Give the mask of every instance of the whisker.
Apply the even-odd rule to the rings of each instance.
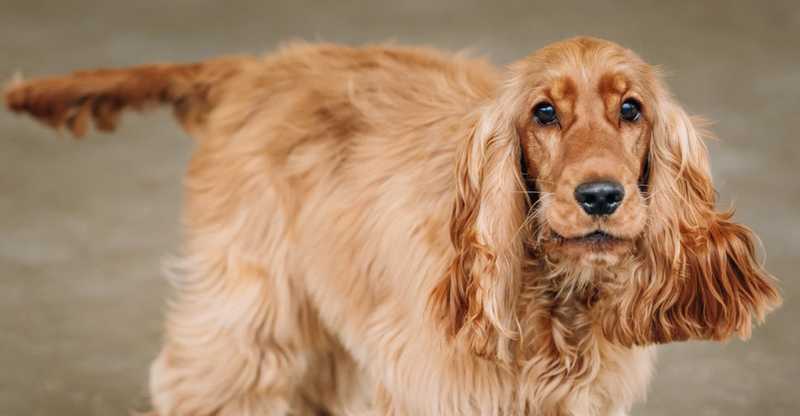
[[[523,222],[515,233],[515,238],[524,230],[528,228],[535,219],[539,219],[541,211],[540,206],[542,205],[544,198],[545,198],[552,193],[541,191],[537,191],[538,194],[542,195],[542,197],[533,202],[529,208],[527,213]]]
[[[537,177],[533,177],[529,175],[524,174],[520,175],[525,179],[535,183],[544,183],[552,185],[553,185],[557,184],[553,181],[545,180]]]

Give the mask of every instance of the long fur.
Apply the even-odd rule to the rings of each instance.
[[[150,385],[156,415],[408,414],[421,415],[621,415],[644,395],[650,375],[654,344],[691,339],[717,340],[750,335],[753,316],[759,320],[781,300],[773,283],[756,259],[752,232],[715,210],[706,149],[693,122],[667,92],[655,71],[631,52],[601,39],[577,38],[554,44],[515,64],[503,75],[481,60],[418,48],[293,44],[266,58],[236,57],[185,65],[161,65],[85,72],[12,84],[6,93],[7,108],[83,136],[91,118],[100,130],[113,130],[120,110],[169,103],[184,127],[198,139],[187,177],[185,254],[173,267],[176,292],[168,313],[164,347],[152,367]],[[626,169],[616,162],[614,129],[587,115],[575,119],[569,141],[546,141],[560,131],[531,126],[532,91],[546,91],[555,100],[583,100],[597,90],[609,95],[626,82],[638,84],[646,109],[642,123],[621,132],[633,137]],[[568,240],[555,231],[574,233],[589,220],[566,195],[583,175],[619,175],[629,182],[630,201],[619,210],[629,218],[624,251],[595,254],[595,264],[567,256]]]

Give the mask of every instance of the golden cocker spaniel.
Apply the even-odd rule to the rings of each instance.
[[[99,130],[112,130],[122,109],[170,103],[181,123],[197,140],[186,181],[186,252],[175,266],[177,293],[168,312],[165,346],[152,366],[150,384],[154,413],[162,416],[332,414],[428,415],[622,415],[644,394],[650,377],[654,344],[686,340],[724,340],[733,335],[748,337],[753,319],[760,320],[781,301],[772,279],[756,260],[753,233],[716,209],[703,133],[670,95],[656,71],[634,53],[611,42],[590,38],[574,38],[547,46],[500,73],[484,61],[417,48],[293,44],[266,58],[232,57],[186,65],[157,65],[86,72],[13,84],[6,93],[7,107],[82,136],[92,118]]]

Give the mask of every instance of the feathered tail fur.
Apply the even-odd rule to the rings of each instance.
[[[121,111],[128,108],[142,110],[160,104],[168,104],[172,106],[176,117],[187,131],[191,131],[203,125],[207,114],[219,99],[224,89],[225,81],[233,77],[243,69],[243,62],[250,58],[233,57],[188,64],[170,64],[150,65],[119,69],[105,69],[75,72],[67,75],[12,82],[5,92],[6,105],[11,111],[28,114],[56,129],[66,127],[76,138],[86,134],[91,119],[99,131],[110,131],[115,130]]]

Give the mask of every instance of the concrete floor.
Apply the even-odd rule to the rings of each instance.
[[[551,41],[578,34],[596,35],[620,42],[667,69],[674,92],[690,110],[713,119],[721,142],[711,144],[716,182],[724,205],[735,201],[739,219],[758,231],[768,252],[767,267],[780,278],[786,302],[747,343],[688,343],[663,347],[648,402],[635,408],[634,415],[800,415],[800,331],[798,327],[800,284],[794,274],[800,243],[800,184],[797,180],[800,148],[795,127],[800,103],[800,5],[796,2],[692,2],[682,6],[646,0],[624,4],[616,2],[500,2],[410,0],[376,3],[294,1],[268,5],[261,1],[229,2],[190,0],[123,2],[76,0],[59,2],[2,0],[0,10],[0,80],[21,69],[27,76],[56,73],[84,67],[119,66],[158,61],[188,61],[226,53],[270,51],[279,42],[295,38],[359,43],[392,40],[404,43],[423,43],[451,49],[469,48],[502,64],[522,56]],[[164,301],[168,291],[159,271],[162,258],[178,248],[181,181],[191,143],[164,112],[145,116],[127,116],[120,133],[105,138],[94,134],[82,143],[71,142],[29,120],[0,114],[0,416],[31,415],[117,415],[144,407],[147,366],[158,350]]]

